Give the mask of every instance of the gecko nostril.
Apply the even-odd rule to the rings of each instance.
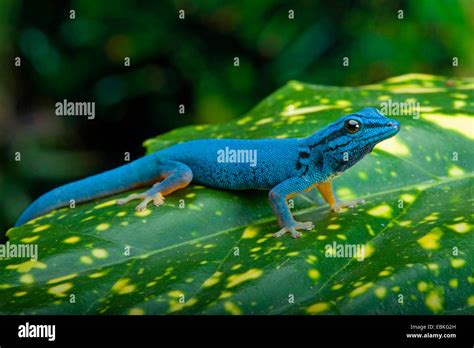
[[[395,121],[391,121],[387,123],[387,127],[392,127],[398,129],[400,129],[400,125],[399,122]]]

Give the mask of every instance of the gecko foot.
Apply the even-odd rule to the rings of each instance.
[[[353,208],[361,204],[365,204],[365,200],[363,199],[359,199],[357,200],[346,202],[342,202],[338,203],[334,206],[330,208],[331,211],[336,212],[341,212],[343,208]]]
[[[152,196],[146,196],[140,204],[136,206],[135,210],[138,212],[142,212],[146,209],[149,202],[153,201],[153,202],[155,206],[159,206],[164,204],[164,198],[162,194],[159,192]]]
[[[140,212],[144,211],[147,207],[148,203],[153,202],[155,206],[159,206],[164,204],[164,198],[162,194],[160,192],[156,193],[152,196],[147,195],[146,191],[145,193],[137,194],[132,194],[125,198],[117,200],[117,204],[120,205],[125,204],[132,200],[137,199],[143,199],[141,203],[135,207],[136,211]]]
[[[292,238],[298,238],[302,236],[302,233],[297,231],[297,229],[311,230],[314,228],[314,224],[312,222],[308,221],[309,222],[295,222],[294,226],[288,227],[284,227],[279,231],[273,234],[274,237],[280,237],[287,233],[291,233]]]
[[[142,199],[146,197],[145,193],[139,194],[135,193],[130,195],[125,198],[118,199],[116,202],[118,205],[122,205],[127,203],[132,200],[137,199]]]

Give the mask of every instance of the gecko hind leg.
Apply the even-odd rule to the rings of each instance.
[[[152,200],[155,206],[159,206],[164,204],[164,196],[189,185],[192,180],[193,176],[191,169],[189,167],[182,163],[174,161],[168,161],[163,163],[160,175],[165,178],[160,182],[155,183],[149,190],[139,194],[132,194],[125,198],[117,200],[117,204],[124,204],[135,199],[142,199],[142,202],[136,206],[136,210],[140,212],[145,210]]]

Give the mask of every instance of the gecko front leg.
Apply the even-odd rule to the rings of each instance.
[[[357,206],[357,205],[365,203],[365,199],[360,199],[352,201],[346,202],[338,202],[333,192],[332,188],[332,184],[330,180],[329,180],[316,185],[316,186],[326,202],[328,203],[331,211],[339,212],[344,208],[352,208]]]
[[[269,198],[275,215],[281,228],[282,229],[272,235],[275,237],[280,237],[289,232],[293,238],[299,238],[302,234],[296,230],[311,230],[314,228],[314,224],[310,221],[306,222],[299,222],[294,220],[287,203],[287,199],[288,199],[303,191],[309,186],[307,180],[300,178],[290,178],[275,186],[269,193]]]

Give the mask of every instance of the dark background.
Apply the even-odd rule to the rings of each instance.
[[[0,231],[10,228],[22,210],[37,196],[58,185],[123,164],[124,152],[130,152],[133,159],[143,155],[142,141],[177,127],[192,124],[225,122],[241,115],[270,93],[291,79],[320,84],[341,85],[356,85],[372,83],[388,77],[414,72],[451,76],[472,76],[474,69],[474,1],[421,0],[405,1],[229,1],[105,1],[93,0],[71,1],[28,1],[0,0]],[[96,102],[96,119],[59,117],[54,114],[54,103],[63,100]],[[342,57],[350,57],[350,67],[342,67]],[[459,57],[459,67],[452,67],[452,57]],[[178,114],[179,104],[185,104],[186,114]],[[21,67],[14,67],[15,57],[21,57]],[[130,57],[131,67],[124,66],[124,57]],[[185,10],[185,20],[178,19],[180,9]],[[21,162],[14,161],[16,151],[21,153]],[[234,67],[234,57],[239,57],[240,67]],[[295,19],[288,19],[288,10],[293,10]],[[398,19],[398,10],[403,10],[404,19]],[[75,11],[75,19],[69,19],[71,9]]]

